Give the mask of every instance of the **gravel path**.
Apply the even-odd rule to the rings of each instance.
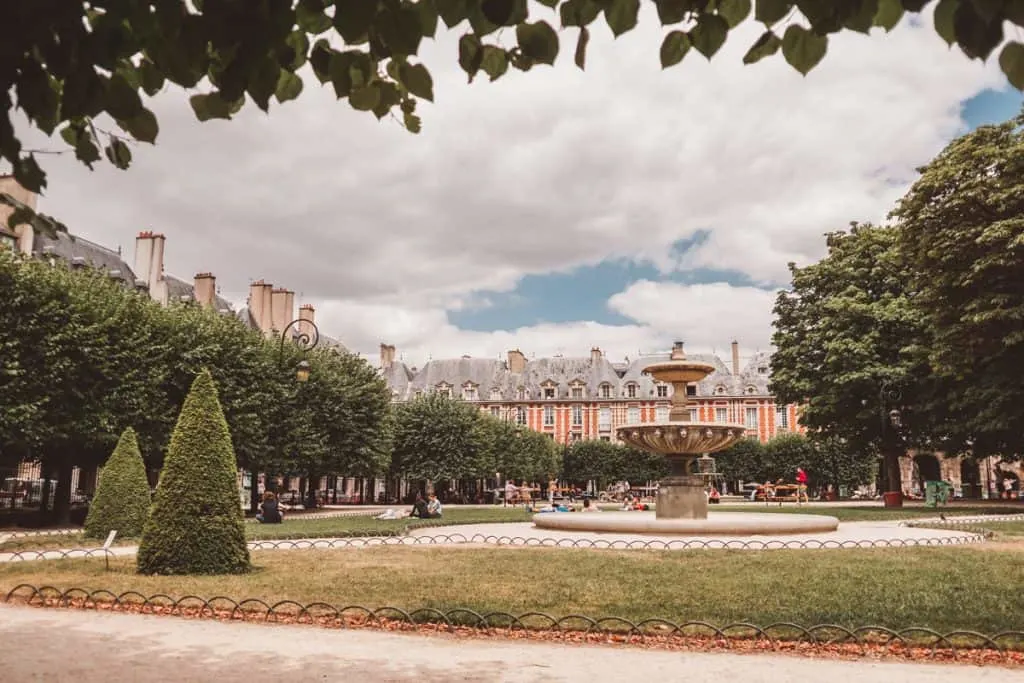
[[[260,625],[187,620],[181,618],[0,606],[0,669],[6,682],[19,683],[37,681],[83,683],[182,681],[227,683],[341,681],[432,683],[465,682],[556,683],[625,678],[653,683],[675,681],[694,683],[741,681],[748,683],[790,683],[825,680],[831,683],[890,683],[897,680],[918,683],[997,683],[1024,682],[1024,673],[1008,669],[947,665],[813,659],[785,656],[649,651],[609,647],[430,637],[363,631],[333,631],[300,626]]]

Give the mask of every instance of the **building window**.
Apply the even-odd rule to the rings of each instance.
[[[579,386],[574,386],[571,390],[571,394],[572,398],[577,399],[583,399],[583,388]]]
[[[667,422],[669,419],[669,407],[657,407],[656,410],[656,422]]]
[[[715,388],[714,393],[717,395],[725,395],[726,391],[725,387],[721,385],[720,385]]]
[[[748,386],[746,389],[746,393],[749,395],[756,395],[757,391],[756,387],[752,386]]]
[[[776,426],[778,431],[787,431],[789,428],[789,423],[788,412],[785,407],[776,409]]]
[[[544,406],[543,421],[544,426],[552,426],[555,424],[554,415],[554,408],[551,406]]]
[[[689,409],[689,417],[691,422],[696,422],[698,419],[698,413],[697,409],[693,408]]]
[[[496,388],[492,388],[490,392],[490,396],[491,400],[501,400],[502,397],[500,389]]]
[[[518,400],[525,400],[526,398],[526,390],[524,387],[521,387],[517,388],[517,396]]]
[[[627,424],[638,424],[640,421],[640,411],[638,407],[629,407],[627,413]]]
[[[416,390],[414,394],[414,398],[419,399],[423,397],[423,391],[421,390]]]
[[[610,436],[601,436],[600,439],[601,441],[608,442],[610,441]]]
[[[767,375],[768,373],[768,367],[766,366],[759,366],[758,371],[759,374],[763,375]]]
[[[611,426],[611,409],[603,406],[599,411],[598,425],[600,430],[610,430]]]
[[[543,391],[545,399],[556,399],[556,389],[552,387],[545,387]]]
[[[600,386],[600,394],[601,398],[611,398],[611,385],[605,383]]]
[[[753,406],[745,408],[745,424],[748,429],[757,429],[758,425],[758,408]]]
[[[659,398],[664,398],[668,397],[668,386],[664,384],[659,384],[656,388],[656,396]]]
[[[582,435],[578,432],[571,432],[570,437],[571,441],[575,442],[581,440]]]
[[[519,406],[516,410],[516,423],[519,425],[527,425],[527,411],[525,407]]]
[[[440,385],[442,386],[437,387],[437,393],[441,396],[445,398],[452,398],[451,387],[444,385]]]
[[[478,396],[476,387],[472,386],[464,386],[462,392],[462,396],[463,400],[473,401],[477,400]]]
[[[501,408],[498,406],[491,406],[490,409],[490,413],[493,417],[498,418],[500,418]]]
[[[727,408],[723,407],[719,407],[715,409],[715,422],[720,423],[726,423],[728,420]]]
[[[636,398],[637,392],[637,385],[632,383],[627,385],[626,389],[628,398]]]
[[[688,384],[686,387],[686,395],[689,397],[695,397],[697,394],[697,384]]]
[[[578,405],[573,405],[571,409],[571,424],[574,426],[581,426],[583,423],[583,413],[582,406]]]

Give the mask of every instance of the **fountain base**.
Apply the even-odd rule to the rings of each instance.
[[[832,532],[838,528],[839,522],[837,518],[825,515],[805,514],[743,512],[734,513],[713,511],[707,519],[679,519],[659,518],[649,512],[617,512],[581,513],[540,513],[533,517],[534,526],[543,529],[571,532],[594,532],[630,535],[689,536],[698,537],[739,536],[772,536]]]
[[[705,492],[705,482],[702,477],[690,475],[668,477],[660,482],[656,500],[656,519],[674,519],[705,520],[708,516],[708,498]]]

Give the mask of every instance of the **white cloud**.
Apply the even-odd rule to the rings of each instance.
[[[638,283],[612,299],[613,309],[631,311],[638,325],[617,328],[584,322],[491,333],[461,331],[448,324],[444,309],[484,304],[474,291],[510,291],[521,276],[625,257],[649,259],[665,270],[697,268],[736,270],[763,284],[785,281],[787,261],[805,262],[822,253],[821,234],[857,220],[880,220],[913,178],[913,169],[931,158],[961,127],[959,103],[979,91],[1002,83],[996,64],[982,65],[946,48],[927,19],[919,29],[906,24],[887,36],[844,35],[831,40],[828,58],[805,79],[777,57],[744,67],[740,57],[759,32],[753,24],[738,32],[710,65],[693,50],[679,67],[662,71],[656,61],[661,32],[653,8],[646,4],[640,28],[614,42],[605,28],[596,28],[584,74],[570,64],[575,31],[565,31],[559,65],[469,86],[455,63],[457,33],[448,33],[424,52],[434,74],[437,105],[423,105],[424,131],[419,137],[351,109],[310,78],[303,97],[265,116],[251,105],[233,122],[196,123],[181,92],[169,92],[155,102],[162,128],[158,147],[139,146],[128,174],[105,167],[91,174],[68,157],[49,158],[50,190],[40,208],[65,220],[74,231],[104,244],[129,246],[136,231],[150,228],[168,234],[168,270],[182,276],[211,269],[227,291],[244,292],[248,279],[262,278],[294,289],[318,305],[325,332],[367,353],[386,339],[416,355],[496,354],[513,345],[536,352],[585,353],[595,343],[626,352],[664,346],[680,333],[690,343],[760,345],[767,342],[765,298],[754,290]],[[669,247],[701,230],[709,235],[699,246],[679,258]]]

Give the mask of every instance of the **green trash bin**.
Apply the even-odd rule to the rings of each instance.
[[[940,491],[940,484],[943,482],[935,481],[925,481],[925,504],[927,507],[936,508],[939,501]]]
[[[953,493],[953,487],[951,483],[944,481],[938,482],[937,501],[943,505],[947,505],[952,497]]]

